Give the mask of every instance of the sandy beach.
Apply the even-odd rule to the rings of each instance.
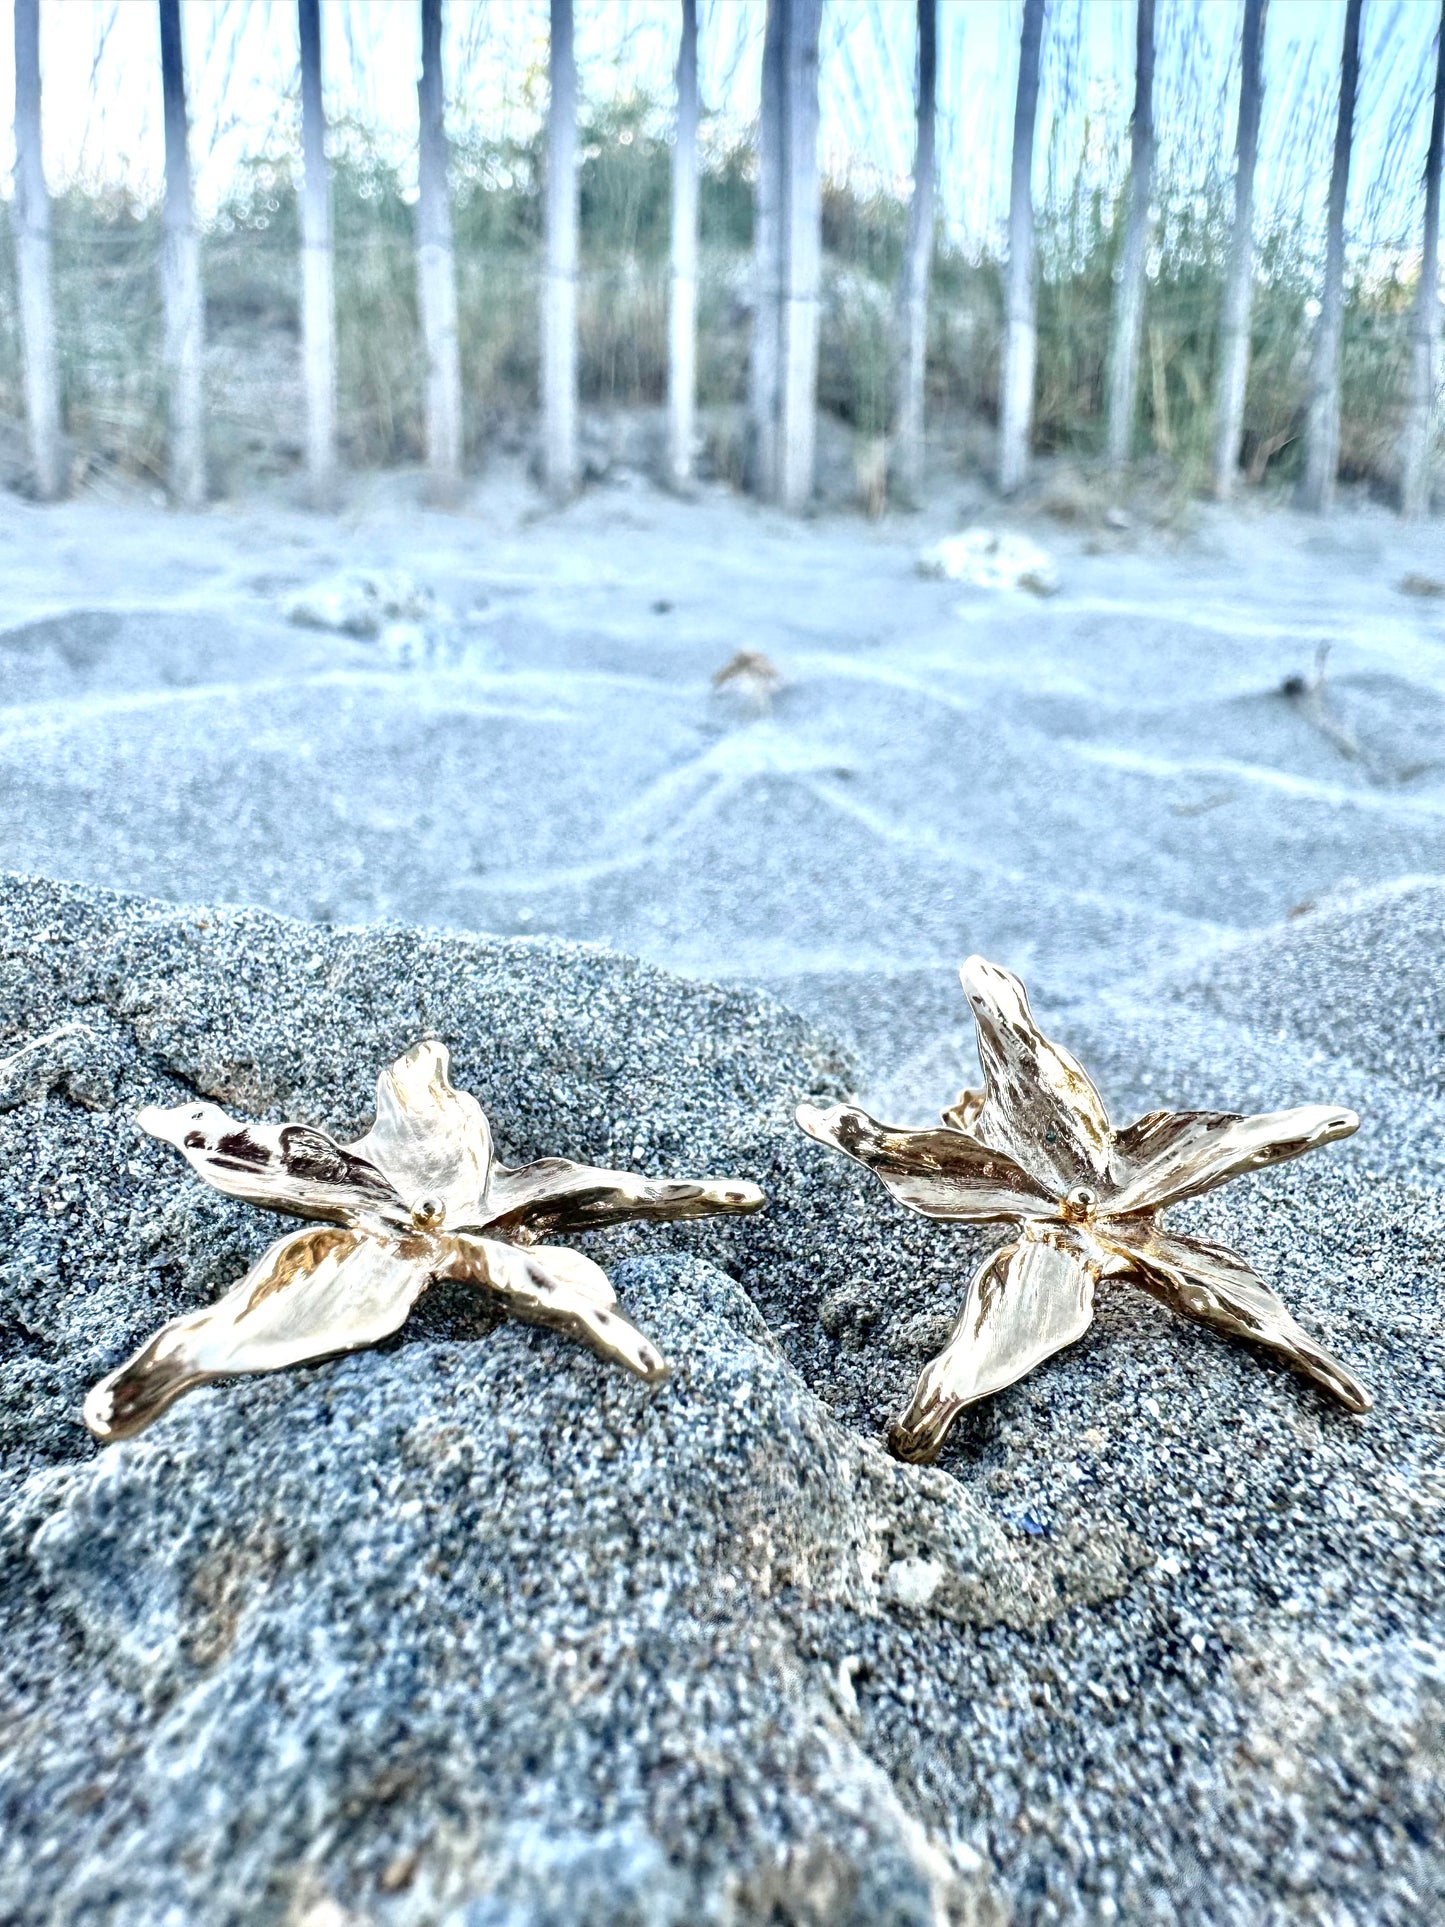
[[[0,506],[0,813],[8,878],[0,889],[0,1442],[15,1479],[0,1513],[0,1914],[28,1923],[282,1920],[312,1927],[538,1927],[571,1921],[997,1927],[1011,1921],[1418,1923],[1443,1907],[1441,1638],[1445,1023],[1445,538],[1364,506],[1318,522],[1278,510],[999,515],[960,485],[927,516],[790,522],[721,494],[685,504],[621,482],[543,515],[521,476],[493,476],[458,514],[423,512],[406,477],[365,485],[335,522],[267,502],[186,517],[127,502]],[[276,1222],[203,1188],[133,1121],[141,1104],[217,1100],[235,1113],[364,1130],[378,1065],[434,1032],[512,1160],[563,1152],[652,1172],[725,1171],[761,1182],[772,1203],[755,1217],[594,1238],[626,1307],[679,1368],[653,1392],[570,1344],[439,1287],[382,1350],[197,1391],[136,1442],[98,1449],[78,1419],[84,1390],[162,1322],[234,1283]],[[1377,1398],[1354,1418],[1278,1362],[1111,1286],[1085,1339],[962,1420],[935,1469],[888,1459],[883,1431],[950,1323],[988,1233],[925,1223],[795,1129],[792,1105],[857,1093],[898,1122],[925,1122],[975,1071],[957,962],[977,950],[1023,974],[1041,1019],[1093,1070],[1119,1124],[1149,1108],[1350,1104],[1365,1121],[1349,1141],[1180,1208],[1179,1226],[1235,1245]],[[924,547],[979,520],[1046,547],[1058,593],[984,590],[918,573]],[[369,639],[289,619],[347,571],[411,602]],[[782,680],[770,699],[711,685],[738,649],[764,652]]]
[[[1265,507],[1230,514],[1195,504],[1157,528],[1136,503],[1128,527],[991,511],[961,484],[928,515],[791,521],[720,491],[680,504],[631,477],[546,515],[518,473],[481,483],[463,514],[423,512],[409,477],[357,482],[352,510],[336,522],[261,503],[190,517],[97,503],[0,510],[6,595],[0,749],[6,866],[181,900],[246,902],[336,924],[393,918],[437,928],[594,939],[690,975],[763,985],[856,1043],[870,1093],[926,1111],[969,1039],[952,970],[972,950],[1011,964],[1056,1006],[1310,912],[1337,894],[1445,868],[1445,598],[1401,589],[1445,581],[1445,539],[1365,507],[1322,522]],[[351,570],[400,573],[440,609],[397,646],[297,627],[282,612],[297,594]],[[1060,588],[1048,599],[921,578],[916,557],[941,535],[974,523],[1023,529],[1055,558]],[[743,648],[767,654],[783,681],[767,709],[711,692],[710,677]]]

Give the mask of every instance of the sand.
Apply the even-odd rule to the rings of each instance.
[[[1328,523],[1200,512],[1192,532],[1027,526],[1057,557],[1057,597],[987,595],[916,575],[913,555],[963,516],[792,525],[724,498],[686,505],[616,488],[543,519],[499,479],[462,516],[426,516],[380,486],[340,524],[269,505],[179,519],[116,504],[3,510],[12,633],[0,646],[6,864],[79,881],[0,888],[0,1433],[9,1493],[0,1507],[0,1915],[28,1922],[574,1923],[1418,1922],[1442,1908],[1442,1253],[1440,602],[1396,591],[1407,571],[1443,575],[1439,536],[1360,511]],[[77,1421],[84,1388],[165,1317],[223,1290],[276,1227],[202,1189],[132,1122],[138,1105],[205,1092],[239,1112],[360,1128],[377,1064],[426,1030],[446,1036],[510,1157],[550,1152],[757,1178],[773,1208],[736,1224],[622,1232],[595,1243],[629,1310],[681,1367],[652,1395],[553,1335],[493,1323],[457,1292],[438,1292],[382,1351],[197,1393],[137,1442],[99,1452]],[[972,948],[1022,969],[1050,1026],[1094,1068],[1119,1120],[1153,1105],[1348,1101],[1366,1113],[1357,1138],[1177,1214],[1240,1249],[1377,1393],[1375,1412],[1350,1419],[1292,1373],[1115,1287],[1083,1342],[962,1422],[936,1470],[896,1466],[877,1443],[989,1239],[925,1225],[790,1126],[793,1101],[854,1091],[919,1122],[971,1073],[967,1018],[952,968]],[[343,566],[405,568],[451,612],[422,636],[371,643],[285,623],[285,598]],[[786,682],[766,715],[712,695],[708,676],[740,647],[764,649]],[[106,896],[105,883],[188,906]]]

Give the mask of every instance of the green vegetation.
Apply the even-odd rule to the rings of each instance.
[[[299,247],[294,155],[283,154],[250,163],[209,226],[205,240],[211,452],[220,486],[300,461]],[[164,448],[158,211],[118,194],[72,189],[55,202],[55,260],[63,385],[71,438],[88,461],[159,476]],[[665,391],[670,152],[651,102],[635,97],[591,110],[582,129],[583,280],[580,303],[580,379],[586,404],[659,403]],[[411,215],[400,172],[364,127],[342,123],[333,130],[341,427],[345,459],[359,467],[417,460],[422,453],[422,386]],[[468,445],[475,456],[500,424],[536,403],[543,138],[505,143],[462,130],[454,136],[454,216]],[[1230,182],[1222,175],[1185,187],[1163,182],[1146,312],[1136,450],[1169,461],[1185,484],[1204,479],[1211,438],[1216,327],[1229,226]],[[1080,172],[1041,208],[1037,446],[1087,457],[1101,447],[1116,204]],[[829,181],[823,207],[825,277],[819,402],[867,438],[887,427],[893,299],[906,229],[906,207],[874,187]],[[1303,410],[1316,266],[1305,234],[1287,225],[1258,234],[1253,349],[1244,456],[1254,480],[1292,477]],[[699,384],[704,405],[742,401],[746,390],[752,159],[746,146],[712,143],[703,135]],[[1357,275],[1349,292],[1344,368],[1343,475],[1390,490],[1403,393],[1411,285],[1398,274]],[[1001,332],[1001,262],[995,251],[969,256],[939,238],[930,317],[930,397],[936,420],[993,416]],[[16,419],[24,412],[9,227],[0,250],[0,406]]]

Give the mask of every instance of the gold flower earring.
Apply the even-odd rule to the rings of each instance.
[[[95,1385],[84,1403],[84,1422],[103,1441],[133,1436],[189,1390],[218,1377],[274,1370],[377,1344],[400,1328],[423,1291],[436,1279],[456,1279],[480,1287],[498,1312],[565,1332],[649,1382],[665,1377],[669,1368],[655,1347],[618,1311],[615,1291],[599,1266],[576,1251],[536,1241],[636,1219],[673,1220],[755,1211],[767,1201],[757,1185],[728,1179],[663,1181],[549,1157],[512,1170],[494,1160],[489,1124],[476,1100],[451,1088],[447,1047],[422,1041],[379,1075],[374,1125],[349,1147],[308,1126],[237,1123],[212,1103],[142,1110],[137,1120],[146,1131],[178,1148],[205,1181],[231,1198],[322,1223],[275,1242],[235,1287],[213,1306],[169,1322],[121,1368]]]
[[[966,1092],[943,1116],[943,1129],[890,1130],[857,1107],[801,1105],[796,1118],[806,1134],[868,1166],[899,1203],[946,1223],[1014,1222],[1019,1236],[988,1257],[974,1275],[948,1345],[923,1371],[909,1405],[890,1431],[890,1446],[904,1460],[931,1462],[962,1409],[1006,1387],[1082,1336],[1092,1322],[1096,1284],[1108,1276],[1137,1285],[1186,1317],[1276,1350],[1357,1414],[1373,1404],[1363,1385],[1304,1330],[1243,1258],[1222,1245],[1165,1231],[1159,1214],[1173,1204],[1351,1134],[1360,1120],[1347,1109],[1313,1106],[1253,1117],[1214,1112],[1151,1112],[1123,1131],[1113,1130],[1100,1095],[1077,1060],[1038,1031],[1021,983],[1007,971],[973,956],[959,973],[974,1012],[985,1089]]]

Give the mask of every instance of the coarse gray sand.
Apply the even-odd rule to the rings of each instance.
[[[1405,574],[1445,578],[1442,535],[1357,511],[1331,521],[1203,511],[1189,533],[1029,526],[1057,555],[1059,596],[993,596],[917,576],[913,556],[960,517],[794,525],[721,497],[689,505],[613,488],[538,520],[503,477],[454,517],[422,514],[388,481],[332,523],[266,504],[186,519],[123,506],[0,507],[9,632],[0,636],[0,863],[75,883],[0,883],[0,1918],[21,1923],[507,1927],[1068,1922],[1411,1924],[1445,1911],[1442,1527],[1445,973],[1445,602],[1398,592]],[[554,1335],[490,1322],[459,1288],[437,1288],[381,1351],[196,1393],[136,1442],[99,1451],[78,1421],[83,1391],[166,1317],[217,1296],[278,1226],[205,1190],[133,1115],[202,1092],[240,1113],[360,1130],[378,1066],[424,1033],[445,1037],[509,1159],[558,1152],[650,1171],[754,1177],[773,1202],[749,1220],[621,1230],[588,1245],[678,1372],[652,1393]],[[923,1122],[973,1074],[971,1028],[954,970],[976,948],[1023,972],[1045,1025],[1093,1069],[1114,1110],[1344,1101],[1365,1114],[1357,1138],[1180,1210],[1173,1221],[1236,1245],[1378,1398],[1355,1420],[1287,1368],[1111,1287],[1085,1340],[961,1422],[936,1470],[897,1466],[878,1445],[990,1238],[914,1219],[792,1127],[794,1101],[858,1091],[898,1122]],[[368,642],[285,623],[285,600],[339,567],[406,569],[447,612],[418,637]],[[764,649],[785,679],[768,711],[710,694],[709,677],[739,647]]]
[[[1445,1900],[1438,1832],[1445,1726],[1441,1636],[1442,1199],[1405,1169],[1374,1170],[1356,1141],[1204,1200],[1194,1220],[1238,1243],[1378,1393],[1375,1412],[1353,1420],[1293,1373],[1116,1288],[1084,1341],[961,1423],[937,1470],[894,1465],[876,1439],[955,1302],[982,1239],[912,1220],[788,1124],[793,1098],[843,1089],[850,1066],[803,1022],[755,994],[702,987],[592,948],[382,930],[331,932],[253,912],[186,911],[40,882],[0,891],[4,1197],[0,1430],[11,1478],[1,1521],[0,1915],[21,1921],[764,1922],[1423,1920]],[[429,1029],[453,1043],[457,1081],[483,1097],[507,1157],[562,1150],[664,1172],[736,1171],[768,1186],[772,1210],[731,1224],[638,1228],[597,1241],[627,1308],[679,1366],[655,1394],[551,1334],[491,1325],[457,1289],[439,1290],[382,1351],[194,1394],[136,1442],[99,1451],[78,1423],[83,1390],[165,1316],[215,1296],[273,1234],[263,1216],[208,1192],[132,1122],[139,1103],[202,1092],[243,1111],[359,1128],[376,1064]],[[1253,1001],[1288,1006],[1298,926],[1255,951]],[[1228,1074],[1266,1079],[1276,1040],[1239,1026]],[[1157,1025],[1184,1061],[1193,1005],[1180,986]],[[1223,1100],[1207,1049],[1190,1069],[1191,1095]],[[1389,1002],[1373,1014],[1372,1048],[1387,1047]]]
[[[919,576],[922,548],[988,506],[963,499],[876,525],[838,514],[799,524],[719,492],[682,504],[643,488],[602,487],[555,515],[500,468],[455,516],[418,510],[410,477],[359,481],[346,516],[315,518],[266,500],[192,517],[83,501],[48,511],[0,503],[0,558],[8,599],[0,649],[0,806],[6,867],[190,902],[239,902],[341,924],[391,918],[434,928],[591,939],[693,976],[767,986],[857,1046],[867,1091],[896,1114],[931,1112],[970,1037],[952,973],[972,950],[1009,964],[1059,1005],[1278,924],[1339,892],[1445,872],[1445,598],[1402,593],[1406,578],[1445,580],[1442,529],[1359,508],[1322,523],[1280,510],[1192,510],[1185,526],[1153,528],[1144,503],[1131,530],[1014,514],[1056,556],[1060,594],[1000,594]],[[356,568],[412,579],[440,612],[400,649],[286,622],[293,597]],[[740,649],[763,650],[784,678],[770,709],[712,693],[710,677]]]

